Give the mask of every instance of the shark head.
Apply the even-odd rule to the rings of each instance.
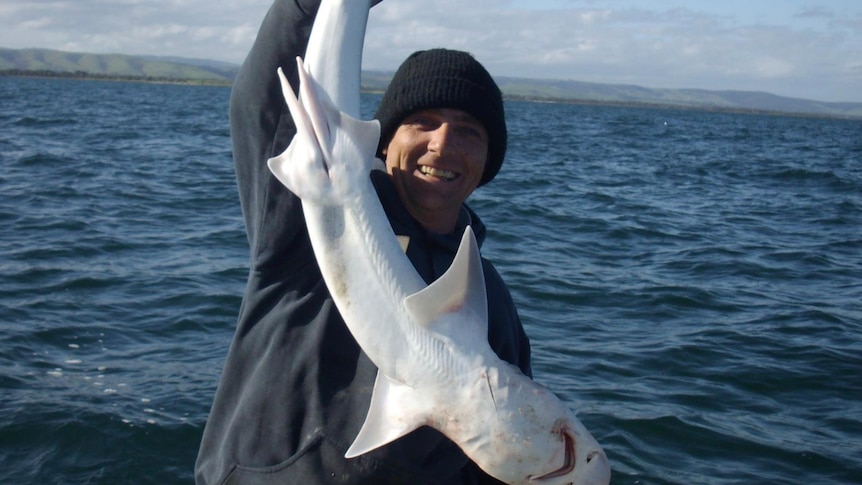
[[[605,452],[572,411],[550,390],[524,376],[513,366],[498,366],[486,370],[484,383],[478,384],[476,388],[485,387],[487,391],[476,392],[471,399],[486,410],[487,418],[474,430],[464,430],[468,433],[484,434],[478,439],[460,438],[461,442],[471,444],[463,449],[474,462],[494,477],[506,483],[517,484],[566,485],[606,485],[610,482],[611,469]],[[470,411],[480,416],[481,411]]]

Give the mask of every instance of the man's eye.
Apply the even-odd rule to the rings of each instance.
[[[462,135],[471,137],[472,138],[483,138],[483,133],[481,129],[471,124],[467,124],[465,125],[461,125],[458,130]]]
[[[462,133],[463,133],[470,136],[477,137],[481,134],[479,130],[471,126],[466,126],[461,128]]]

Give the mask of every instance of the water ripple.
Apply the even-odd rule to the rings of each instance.
[[[610,454],[616,484],[859,483],[862,476],[862,282],[862,174],[859,122],[709,113],[508,102],[510,145],[504,168],[494,182],[476,192],[469,202],[488,225],[489,237],[483,249],[507,280],[532,342],[535,376],[571,404]],[[189,483],[200,435],[233,331],[247,272],[248,249],[237,199],[226,114],[228,88],[0,78],[4,111],[0,115],[0,222],[0,326],[0,483]],[[370,117],[380,96],[363,97],[363,113]],[[62,87],[65,102],[57,106],[54,95]]]

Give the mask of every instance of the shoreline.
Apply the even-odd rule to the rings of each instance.
[[[571,104],[589,106],[600,106],[665,110],[695,111],[763,116],[779,116],[801,118],[830,119],[857,121],[862,121],[862,116],[821,113],[739,108],[733,107],[628,101],[596,100],[573,98],[530,96],[507,94],[503,92],[505,101],[556,104]],[[46,70],[26,70],[12,69],[10,70],[0,70],[0,77],[21,77],[73,79],[95,81],[128,82],[198,86],[219,86],[228,87],[232,86],[232,80],[219,80],[187,79],[153,76],[100,74],[81,71],[69,72],[62,72]],[[361,92],[369,94],[382,94],[383,90],[378,87],[362,87]]]

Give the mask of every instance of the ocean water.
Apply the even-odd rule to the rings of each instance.
[[[470,202],[490,227],[484,253],[494,260],[511,289],[533,343],[535,376],[570,404],[607,451],[614,470],[613,484],[862,484],[862,122],[856,121],[667,110],[509,102],[510,149],[503,171],[492,184],[477,191]],[[228,88],[0,77],[0,484],[191,484],[197,447],[232,334],[247,271],[247,248],[234,181],[227,116]],[[369,114],[378,98],[367,96],[363,108]]]

